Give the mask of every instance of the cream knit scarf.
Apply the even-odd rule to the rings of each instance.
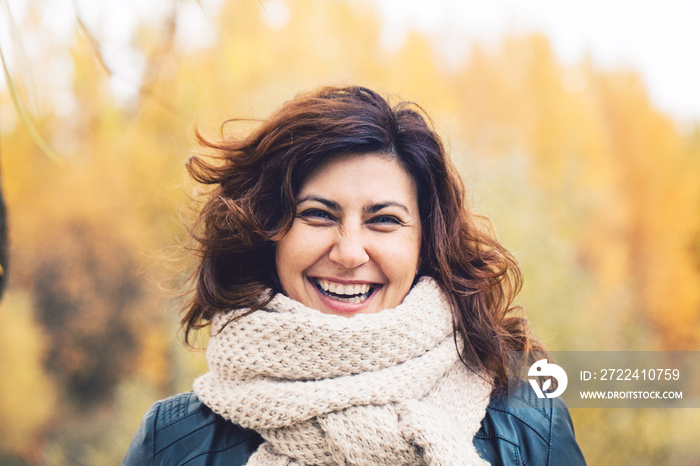
[[[376,313],[349,318],[323,314],[280,294],[264,309],[225,325],[231,314],[218,315],[212,322],[213,335],[206,351],[210,371],[195,381],[194,389],[200,400],[222,417],[261,434],[265,441],[249,459],[247,465],[388,465],[411,464],[440,465],[487,465],[478,455],[472,441],[488,404],[492,384],[469,370],[459,361],[454,341],[450,308],[436,281],[422,277],[399,306]]]

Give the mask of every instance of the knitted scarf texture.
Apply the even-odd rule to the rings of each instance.
[[[209,372],[195,380],[194,389],[200,400],[218,414],[236,424],[257,431],[265,440],[248,461],[248,466],[265,465],[487,465],[476,451],[472,441],[485,414],[492,387],[490,381],[466,368],[459,359],[453,334],[452,315],[446,298],[434,280],[423,276],[398,307],[373,314],[362,314],[349,318],[321,313],[278,293],[266,308],[226,324],[233,314],[219,314],[212,321],[212,336],[207,349]]]

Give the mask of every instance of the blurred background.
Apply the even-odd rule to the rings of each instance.
[[[387,95],[420,103],[433,118],[463,176],[474,209],[491,217],[503,242],[522,263],[526,285],[519,298],[538,334],[552,350],[700,350],[700,73],[700,5],[691,1],[565,1],[251,0],[167,0],[103,2],[95,0],[0,0],[0,42],[4,79],[0,85],[0,188],[4,201],[0,210],[0,260],[4,290],[0,306],[0,465],[118,465],[143,414],[155,400],[190,389],[193,378],[206,370],[202,352],[185,350],[178,328],[180,300],[175,296],[187,265],[187,225],[192,221],[194,187],[185,176],[184,164],[193,149],[193,127],[215,137],[226,118],[263,118],[296,93],[329,84],[362,84]],[[577,438],[590,465],[700,465],[700,410],[573,409]]]

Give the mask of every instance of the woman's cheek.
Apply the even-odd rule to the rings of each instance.
[[[386,276],[391,280],[403,283],[408,282],[412,283],[418,263],[418,257],[419,251],[415,246],[415,240],[403,237],[399,238],[394,237],[390,239],[377,249],[381,251],[378,261]]]

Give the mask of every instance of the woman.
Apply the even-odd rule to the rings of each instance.
[[[511,303],[520,286],[520,273],[512,256],[497,242],[483,221],[466,210],[462,184],[440,141],[417,107],[404,102],[392,108],[382,97],[364,87],[325,88],[290,101],[246,138],[211,142],[199,137],[200,143],[216,152],[212,160],[193,156],[187,168],[195,180],[213,187],[199,216],[200,259],[193,298],[182,321],[186,332],[212,325],[207,354],[210,371],[195,381],[193,392],[159,401],[147,412],[123,464],[220,464],[235,465],[344,464],[420,464],[461,465],[484,464],[584,464],[565,405],[555,399],[538,400],[527,386],[506,400],[508,351],[540,352],[544,349],[529,337],[525,321]]]

